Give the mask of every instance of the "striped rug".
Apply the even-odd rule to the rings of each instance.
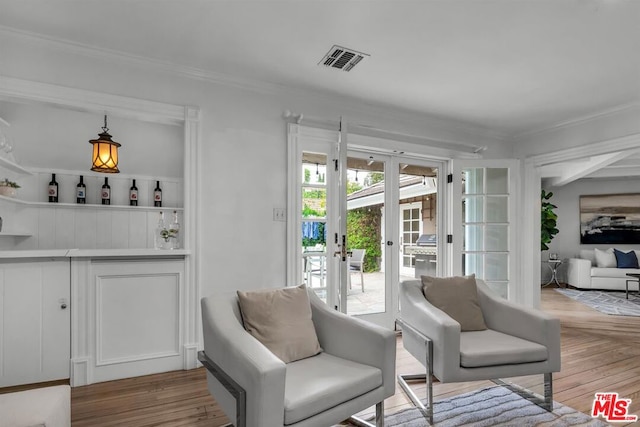
[[[624,291],[617,291],[581,290],[566,288],[555,288],[556,291],[588,306],[604,314],[626,316],[640,316],[640,298],[635,291],[629,293],[629,297],[627,300]]]
[[[595,427],[608,426],[609,424],[554,401],[554,411],[550,413],[516,394],[504,387],[498,386],[492,386],[435,402],[434,415],[434,426],[439,427],[470,426],[506,426],[529,427],[584,426]],[[404,410],[385,417],[385,427],[420,427],[429,425],[419,410],[413,408]]]

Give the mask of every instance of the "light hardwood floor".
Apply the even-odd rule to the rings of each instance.
[[[562,326],[562,371],[554,375],[554,400],[586,413],[590,412],[595,392],[612,391],[632,400],[630,413],[640,415],[640,317],[608,316],[597,312],[562,295],[550,288],[544,288],[542,292],[542,308],[560,318]],[[72,388],[72,419],[74,427],[126,426],[131,427],[166,426],[222,426],[228,422],[207,390],[204,368],[188,371],[179,371]],[[458,394],[491,384],[487,382],[435,384],[434,391],[436,398]],[[419,372],[422,366],[403,349],[399,338],[397,357],[397,373]],[[401,389],[396,386],[396,394],[385,402],[385,413],[392,413],[411,406]],[[542,376],[522,378],[518,383],[536,390]],[[415,388],[419,396],[424,396],[424,385],[416,384]]]

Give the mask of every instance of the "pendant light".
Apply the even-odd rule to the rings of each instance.
[[[88,141],[93,145],[92,166],[90,170],[103,173],[119,173],[118,164],[118,148],[121,144],[111,140],[112,136],[108,133],[107,120],[107,114],[104,117],[104,127],[102,127],[103,132],[99,134],[99,138],[94,140]]]

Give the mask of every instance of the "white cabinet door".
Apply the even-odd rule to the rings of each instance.
[[[69,378],[70,344],[70,274],[69,259],[40,261],[32,260],[4,262],[0,263],[0,350],[0,387],[49,381]]]
[[[181,369],[185,369],[185,322],[190,320],[186,319],[183,307],[185,286],[184,282],[185,262],[183,257],[149,259],[74,259],[72,266],[74,273],[74,304],[78,317],[74,318],[72,371],[71,386],[76,386]]]

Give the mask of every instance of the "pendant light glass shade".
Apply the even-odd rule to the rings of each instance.
[[[108,132],[107,121],[107,117],[105,114],[103,132],[99,134],[99,138],[94,140],[88,141],[93,145],[92,164],[91,170],[94,171],[104,173],[119,173],[118,164],[118,149],[122,144],[111,140],[112,136]]]

